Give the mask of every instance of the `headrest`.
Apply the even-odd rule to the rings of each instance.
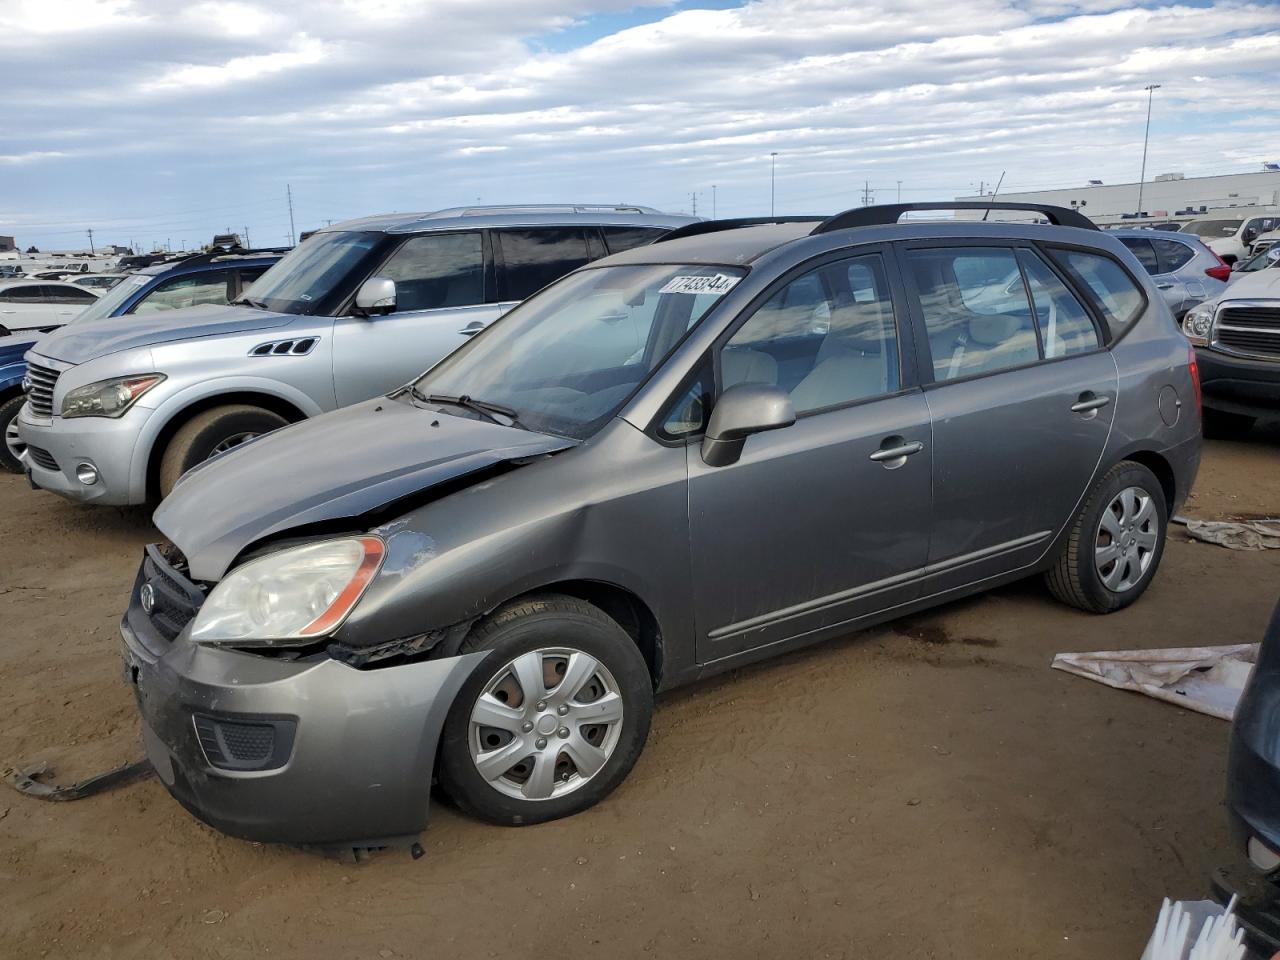
[[[827,343],[867,354],[878,354],[882,352],[886,333],[887,318],[879,303],[868,304],[848,303],[831,308]]]

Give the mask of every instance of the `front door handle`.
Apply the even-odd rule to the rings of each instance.
[[[1157,288],[1162,290],[1171,289],[1176,285],[1172,282],[1164,282],[1156,284]]]
[[[1111,403],[1111,398],[1106,396],[1097,396],[1090,391],[1080,394],[1079,400],[1070,407],[1071,411],[1078,413],[1088,413],[1096,415],[1096,411]]]
[[[480,322],[476,321],[457,331],[460,334],[466,336],[473,336],[485,329],[485,324]]]
[[[869,459],[882,464],[889,469],[895,469],[905,463],[907,457],[920,452],[924,449],[924,443],[917,441],[906,441],[900,436],[892,436],[885,439],[879,449],[869,455]]]

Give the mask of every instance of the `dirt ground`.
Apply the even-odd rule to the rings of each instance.
[[[1143,601],[1111,618],[1092,617],[1060,607],[1031,581],[675,692],[661,702],[647,749],[628,782],[611,799],[580,817],[532,828],[502,829],[473,822],[437,802],[418,862],[399,852],[356,867],[288,848],[250,844],[222,836],[189,817],[154,779],[79,803],[46,804],[0,788],[0,957],[278,957],[335,958],[552,956],[1066,958],[1138,958],[1162,897],[1200,898],[1210,869],[1229,857],[1221,804],[1227,724],[1049,670],[1056,651],[1255,641],[1280,593],[1280,553],[1240,553],[1187,541],[1175,527],[1160,575]],[[141,755],[132,696],[121,680],[115,627],[144,543],[153,536],[145,513],[75,507],[5,474],[0,485],[0,768],[47,759],[67,782]],[[1280,514],[1280,428],[1234,443],[1210,443],[1189,513],[1201,517]]]

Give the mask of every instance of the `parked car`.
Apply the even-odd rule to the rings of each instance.
[[[0,446],[0,468],[11,471],[20,471],[21,467],[16,455],[10,450],[10,443],[17,443],[16,428],[16,418],[19,410],[25,401],[22,385],[27,368],[23,357],[37,339],[30,333],[17,334],[0,335],[0,436],[9,441]]]
[[[1280,263],[1280,246],[1266,245],[1245,259],[1232,265],[1232,271],[1228,284],[1243,276],[1256,271],[1273,267]]]
[[[1280,758],[1276,745],[1280,742],[1280,609],[1277,605],[1263,639],[1252,674],[1237,705],[1232,724],[1227,777],[1227,808],[1233,843],[1241,859],[1249,862],[1217,873],[1214,879],[1215,895],[1225,903],[1235,894],[1239,894],[1238,918],[1257,956],[1270,956],[1280,950]]]
[[[1275,245],[1280,244],[1280,230],[1274,230],[1259,235],[1250,248],[1250,254],[1255,255]]]
[[[115,286],[126,278],[129,274],[117,273],[96,273],[92,274],[82,274],[69,281],[76,284],[94,289],[105,290]]]
[[[157,314],[200,303],[226,304],[279,259],[278,252],[258,252],[235,257],[198,255],[146,269],[129,275],[127,279],[106,291],[85,288],[73,283],[54,285],[68,287],[76,297],[87,298],[91,305],[74,316],[55,316],[56,321],[38,328],[46,333],[73,319],[77,325],[95,323],[104,319]],[[26,445],[19,434],[16,414],[21,406],[0,406],[10,419],[0,418],[0,435],[4,436],[5,450],[0,457],[0,467],[20,472],[26,469],[23,457]],[[27,380],[37,403],[42,402],[48,375],[37,370],[35,377]],[[4,290],[0,287],[0,312],[4,309]],[[0,391],[0,404],[11,398]],[[154,316],[152,322],[164,323],[162,317]]]
[[[0,281],[5,281],[17,279],[22,279],[26,277],[24,266],[22,264],[6,263],[0,263]]]
[[[99,298],[99,291],[64,282],[45,280],[26,279],[0,282],[0,330],[12,333],[35,331],[47,332],[63,325],[79,315]]]
[[[1179,232],[1199,236],[1208,247],[1230,264],[1247,255],[1252,244],[1263,234],[1280,228],[1280,213],[1233,215],[1224,213],[1210,214],[1184,224]]]
[[[1123,244],[1132,251],[1157,287],[1176,318],[1180,320],[1190,308],[1221,293],[1231,274],[1232,267],[1195,235],[1143,229],[1113,231]]]
[[[23,461],[34,485],[74,500],[110,504],[140,503],[166,495],[182,473],[204,460],[280,426],[378,395],[407,381],[474,335],[518,301],[565,273],[612,251],[647,242],[692,219],[637,207],[537,206],[456,209],[424,214],[397,214],[346,222],[316,232],[228,306],[211,306],[158,317],[143,316],[151,301],[139,303],[133,320],[105,327],[86,323],[43,340],[28,357],[33,388],[19,421]]]
[[[1221,295],[1190,310],[1182,321],[1183,331],[1196,349],[1203,391],[1206,431],[1218,436],[1239,436],[1247,432],[1258,418],[1280,416],[1280,270],[1265,269],[1238,276]]]
[[[423,829],[433,773],[463,810],[500,824],[530,824],[582,811],[614,790],[642,752],[656,692],[1016,579],[1042,573],[1060,601],[1101,614],[1133,604],[1157,574],[1169,517],[1184,501],[1199,465],[1200,425],[1193,355],[1155,287],[1125,246],[1070,209],[1035,207],[1051,224],[897,221],[901,213],[939,205],[904,204],[856,209],[822,221],[697,223],[654,243],[584,267],[551,285],[402,389],[260,438],[187,473],[153,517],[169,544],[148,547],[122,625],[128,679],[136,688],[148,753],[163,783],[193,813],[227,832],[259,840],[380,845]],[[1026,277],[1020,308],[972,309],[967,298],[1015,271]]]

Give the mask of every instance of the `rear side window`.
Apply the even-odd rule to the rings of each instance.
[[[4,291],[0,296],[5,302],[17,302],[30,303],[42,301],[42,287],[32,285],[14,287]]]
[[[69,287],[46,288],[49,294],[47,298],[51,303],[76,304],[82,305],[96,301],[97,297],[87,288]]]
[[[1099,347],[1097,331],[1088,312],[1066,285],[1037,255],[1027,250],[1018,250],[1018,257],[1025,274],[1041,338],[1044,356],[1048,359],[1093,351]]]
[[[962,248],[909,250],[906,257],[928,333],[935,381],[955,380],[1039,361],[1040,353],[1030,302],[1013,249],[968,247]]]
[[[1186,265],[1195,255],[1194,251],[1185,244],[1175,241],[1159,239],[1151,241],[1159,260],[1159,273],[1171,273]]]
[[[1055,249],[1050,252],[1055,261],[1080,284],[1082,288],[1091,294],[1096,305],[1107,320],[1112,337],[1118,336],[1134,322],[1145,304],[1144,294],[1122,267],[1108,256],[1075,250]]]
[[[551,229],[504,230],[496,233],[504,266],[501,272],[499,298],[504,301],[523,300],[547,285],[590,261],[585,230],[570,228]]]
[[[616,253],[642,246],[649,244],[669,231],[662,229],[636,227],[606,226],[602,229],[609,252]]]
[[[396,282],[396,311],[401,312],[467,306],[483,303],[485,299],[482,237],[479,232],[430,234],[413,237],[402,244],[377,273]]]
[[[1126,237],[1120,238],[1122,244],[1131,250],[1149,275],[1154,275],[1161,272],[1158,258],[1155,249],[1150,240],[1143,238]]]

